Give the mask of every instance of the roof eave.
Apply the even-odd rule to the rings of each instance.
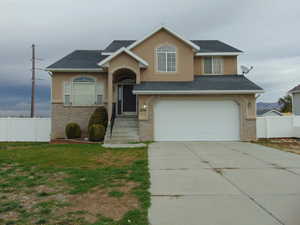
[[[287,93],[289,94],[300,93],[300,90],[292,90]]]
[[[202,53],[198,52],[197,54],[196,52],[196,56],[236,56],[244,54],[244,52],[216,52]]]
[[[104,70],[101,68],[98,69],[94,68],[96,69],[82,68],[47,68],[44,70],[51,72],[101,72]]]
[[[153,95],[158,94],[199,94],[251,94],[264,93],[264,90],[133,90],[133,93],[136,94],[143,94],[147,95],[149,94]]]

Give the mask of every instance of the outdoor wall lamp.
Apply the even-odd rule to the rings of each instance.
[[[147,105],[145,104],[143,104],[141,110],[142,111],[147,111]]]

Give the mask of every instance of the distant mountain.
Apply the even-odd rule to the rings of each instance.
[[[280,111],[282,106],[277,102],[270,103],[262,102],[258,102],[256,105],[257,111],[257,115],[261,115],[269,111],[274,109],[278,111]]]
[[[262,109],[260,110],[264,109],[268,110],[275,109],[279,111],[280,111],[281,107],[281,105],[277,102],[269,103],[263,102],[259,102],[256,104],[257,108],[258,109]]]

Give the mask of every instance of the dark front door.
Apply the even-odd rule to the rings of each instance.
[[[136,96],[132,93],[133,89],[133,85],[123,85],[123,112],[136,112]]]

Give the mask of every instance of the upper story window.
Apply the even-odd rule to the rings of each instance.
[[[160,72],[176,72],[176,47],[167,45],[165,45],[156,49],[157,61],[157,71]]]
[[[204,74],[223,74],[223,59],[222,57],[210,56],[208,57],[204,57],[203,66],[204,70]]]
[[[64,84],[64,104],[66,105],[85,106],[94,105],[98,105],[102,104],[102,100],[103,92],[102,84],[96,82],[96,79],[89,77],[85,76],[81,76],[74,79],[70,82],[71,81],[66,81]]]

